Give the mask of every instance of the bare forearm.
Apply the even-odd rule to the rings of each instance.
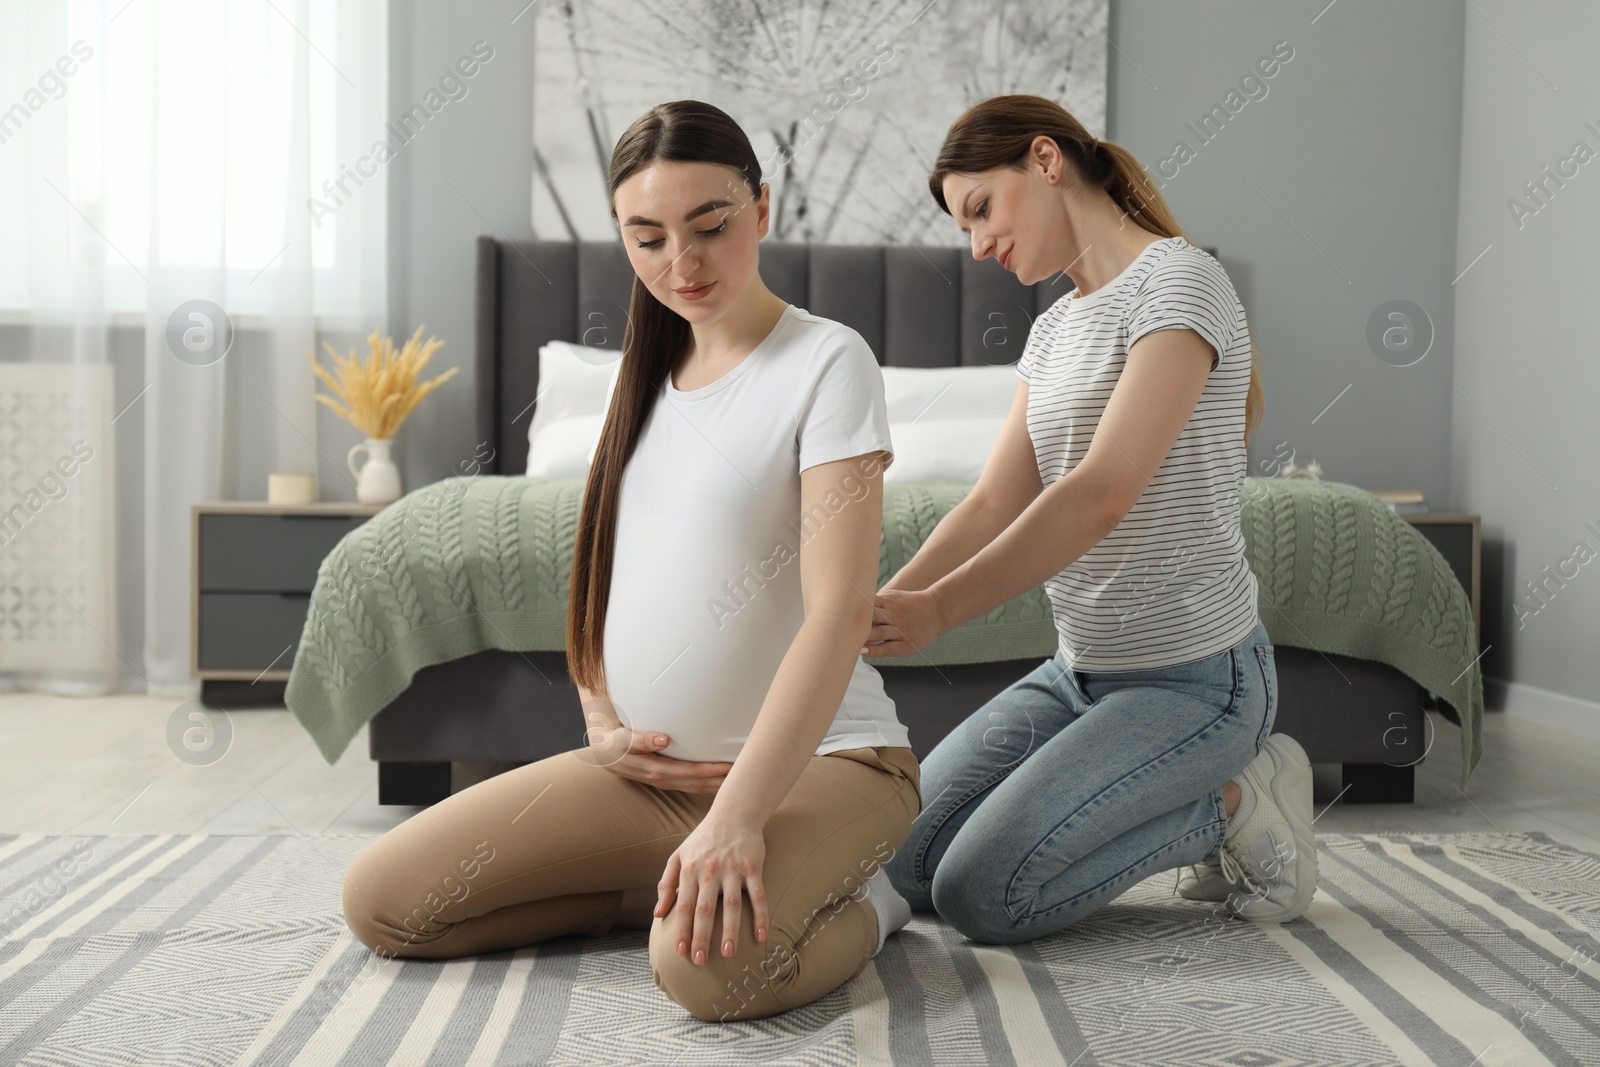
[[[750,735],[706,815],[765,825],[815,753],[839,709],[870,626],[870,615],[854,606],[808,614],[777,671]]]
[[[969,560],[997,537],[1013,517],[987,506],[970,494],[943,517],[911,560],[884,585],[883,589],[924,590]]]
[[[1115,527],[1098,495],[1070,473],[1041,493],[1015,520],[970,559],[928,587],[940,605],[942,633],[986,613],[1043,583],[1089,550]]]

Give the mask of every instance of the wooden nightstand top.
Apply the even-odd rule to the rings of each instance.
[[[1480,523],[1481,518],[1478,514],[1447,512],[1423,512],[1419,513],[1399,513],[1399,517],[1415,524],[1469,524],[1476,525]]]
[[[193,504],[192,511],[196,514],[316,515],[374,515],[389,505],[376,505],[351,502],[319,502],[295,505],[270,503],[265,501],[222,501]]]

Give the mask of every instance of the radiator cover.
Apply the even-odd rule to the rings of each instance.
[[[0,671],[13,684],[59,692],[102,693],[116,689],[120,657],[116,644],[115,521],[115,462],[111,367],[107,365],[0,363]]]

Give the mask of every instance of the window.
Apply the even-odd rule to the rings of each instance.
[[[153,276],[216,288],[219,270],[230,311],[249,313],[282,307],[310,282],[318,311],[349,311],[383,270],[384,174],[335,190],[333,183],[384,134],[386,16],[382,0],[109,0],[108,4],[22,2],[0,9],[0,200],[28,210],[0,212],[0,308],[36,311],[59,301],[81,303],[88,278],[97,276],[106,311],[143,311]]]

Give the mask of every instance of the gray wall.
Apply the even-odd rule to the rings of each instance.
[[[1594,458],[1600,453],[1600,376],[1593,311],[1600,284],[1594,241],[1600,230],[1600,156],[1569,168],[1563,185],[1548,181],[1542,208],[1523,191],[1524,183],[1541,179],[1582,140],[1591,154],[1600,152],[1600,72],[1593,49],[1600,36],[1600,8],[1585,2],[1474,0],[1480,11],[1468,11],[1456,261],[1463,267],[1489,249],[1458,284],[1456,366],[1451,398],[1451,495],[1461,508],[1482,514],[1485,536],[1501,546],[1491,593],[1500,639],[1484,658],[1486,674],[1516,681],[1505,706],[1595,736],[1600,732],[1600,491]],[[1507,203],[1514,196],[1538,211],[1517,221]],[[1538,599],[1528,592],[1528,582],[1542,588]]]
[[[390,12],[390,114],[402,115],[438,85],[440,77],[482,40],[494,54],[467,82],[468,94],[442,108],[389,163],[389,293],[391,334],[404,338],[420,325],[446,342],[429,363],[430,375],[456,365],[461,371],[414,410],[397,437],[398,458],[407,490],[461,471],[460,464],[474,456],[472,389],[474,244],[478,234],[493,233],[512,239],[531,238],[531,154],[534,9],[527,9],[527,0],[451,6],[424,0],[394,0]]]
[[[1113,5],[1108,135],[1145,161],[1189,236],[1217,250],[1244,303],[1260,351],[1266,414],[1252,441],[1253,472],[1285,441],[1301,465],[1315,458],[1326,478],[1370,488],[1421,488],[1435,511],[1453,507],[1448,485],[1453,267],[1463,5],[1338,3],[1319,16],[1328,0],[1209,3],[1145,0]],[[1400,368],[1377,359],[1366,343],[1367,320],[1378,306],[1397,297],[1422,306],[1438,329],[1432,350],[1414,366]],[[1206,144],[1190,129],[1282,40],[1294,53],[1244,104]],[[1180,139],[1195,153],[1186,164],[1160,167]]]

